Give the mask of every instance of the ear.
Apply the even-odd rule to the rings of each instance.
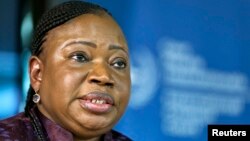
[[[40,86],[42,82],[43,67],[43,63],[42,62],[39,58],[35,56],[31,56],[30,60],[29,61],[29,70],[30,82],[32,86],[32,87],[36,93],[40,88]]]

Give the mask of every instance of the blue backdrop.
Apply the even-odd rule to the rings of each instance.
[[[250,92],[249,88],[250,70],[250,1],[244,0],[177,0],[173,1],[169,0],[139,0],[135,1],[129,0],[114,0],[104,1],[92,0],[108,9],[121,26],[127,38],[130,50],[132,66],[131,70],[132,74],[132,92],[131,99],[126,113],[115,128],[137,141],[203,141],[207,140],[207,124],[213,124],[223,123],[230,124],[250,124]],[[0,106],[1,110],[0,115],[5,115],[9,111],[18,109],[20,105],[11,103],[12,107],[7,107],[1,102]],[[19,95],[18,90],[12,89],[12,95]],[[5,97],[3,90],[0,89],[0,99]],[[19,87],[11,85],[14,88]],[[0,43],[1,49],[3,44]]]

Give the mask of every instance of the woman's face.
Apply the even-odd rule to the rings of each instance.
[[[42,46],[43,50],[39,57],[40,58],[39,71],[38,77],[40,77],[39,82],[38,92],[41,96],[41,100],[38,106],[39,110],[47,117],[71,132],[78,138],[87,138],[96,137],[110,130],[123,114],[128,103],[130,95],[130,66],[129,62],[128,49],[125,38],[121,30],[114,20],[109,15],[101,15],[85,14],[71,20],[64,24],[49,31],[45,41]]]

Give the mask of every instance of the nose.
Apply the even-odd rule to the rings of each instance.
[[[113,87],[114,86],[114,82],[112,78],[111,73],[112,73],[111,70],[109,70],[108,66],[104,65],[97,65],[89,72],[88,77],[88,82],[91,83],[103,86]]]

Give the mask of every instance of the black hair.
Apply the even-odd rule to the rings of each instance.
[[[82,1],[69,1],[60,4],[49,10],[43,14],[40,20],[37,25],[34,33],[33,38],[32,44],[30,48],[31,54],[34,56],[39,56],[42,50],[42,45],[45,40],[45,37],[48,32],[49,31],[54,28],[61,25],[70,20],[83,14],[92,14],[99,15],[103,13],[105,13],[111,16],[112,16],[106,9],[96,4],[91,3]],[[44,135],[42,134],[40,125],[34,117],[34,115],[31,110],[34,106],[35,104],[32,99],[35,93],[34,89],[30,86],[27,95],[26,103],[25,108],[25,112],[26,116],[30,117],[33,122],[33,126],[39,138],[39,140],[46,140]]]
[[[101,7],[98,5],[86,2],[80,1],[70,1],[61,4],[48,11],[43,14],[36,28],[31,48],[31,51],[32,55],[38,55],[41,51],[41,46],[44,41],[44,37],[45,37],[48,31],[82,14],[95,14],[97,15],[102,13],[103,12],[108,13],[111,17],[111,15],[106,9]]]

